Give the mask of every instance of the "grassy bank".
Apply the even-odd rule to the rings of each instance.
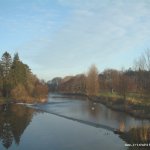
[[[6,104],[8,100],[9,99],[3,98],[5,97],[0,97],[0,105]]]
[[[150,96],[148,95],[143,95],[143,96],[139,94],[135,93],[128,93],[126,96],[126,102],[132,104],[137,104],[150,105]],[[97,96],[101,96],[105,97],[110,98],[115,101],[115,100],[122,99],[123,101],[123,97],[120,95],[114,92],[113,93],[109,92],[104,92],[106,93],[101,93]]]
[[[101,93],[96,97],[94,98],[96,101],[102,103],[108,107],[112,109],[118,110],[119,111],[123,111],[136,117],[142,118],[145,119],[150,119],[150,100],[148,96],[142,96],[138,94],[132,93],[127,94],[125,101],[122,96],[121,96],[116,93]]]
[[[135,117],[143,119],[150,119],[150,100],[148,96],[141,96],[138,94],[132,93],[128,93],[126,97],[126,100],[124,100],[122,96],[121,96],[116,93],[100,93],[96,96],[88,96],[84,93],[78,93],[60,92],[60,94],[68,95],[79,96],[86,97],[90,100],[94,101],[98,103],[102,103],[103,104],[109,108],[114,110],[119,111],[125,112]]]
[[[16,99],[9,97],[10,98],[0,97],[0,106],[4,105],[2,104],[15,103],[21,103],[19,102],[24,103],[32,103],[30,104],[37,103],[45,103],[47,100],[47,96],[43,97],[39,97],[35,98],[31,97],[26,97],[23,99],[19,99],[21,98],[18,99]]]

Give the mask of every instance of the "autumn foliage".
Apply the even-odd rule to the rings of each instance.
[[[86,94],[90,96],[96,96],[98,94],[99,90],[99,76],[98,71],[95,65],[92,65],[89,69],[88,74],[87,72],[86,83]]]
[[[0,96],[10,98],[16,101],[27,102],[38,102],[44,99],[46,99],[48,93],[48,89],[47,86],[44,81],[39,80],[31,71],[28,65],[24,64],[20,59],[18,53],[15,54],[13,60],[8,52],[5,52],[2,56],[2,58],[0,62]]]

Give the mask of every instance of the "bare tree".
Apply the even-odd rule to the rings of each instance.
[[[150,49],[147,49],[144,54],[143,57],[145,65],[145,70],[150,71]]]
[[[147,49],[136,61],[135,59],[134,66],[135,70],[141,70],[150,71],[150,49]]]
[[[137,83],[138,89],[141,95],[142,95],[146,92],[149,93],[150,87],[150,49],[146,50],[134,63],[135,69],[137,72]]]
[[[128,80],[129,82],[128,78],[124,73],[123,71],[121,74],[120,72],[119,82],[118,87],[118,91],[121,96],[123,96],[124,102],[126,102],[126,97],[128,90]]]
[[[86,80],[86,91],[87,95],[92,96],[96,96],[98,94],[99,88],[99,80],[98,71],[95,65],[92,65],[89,69]]]
[[[114,93],[112,92],[117,91],[117,85],[119,81],[119,76],[120,72],[114,69],[108,69],[104,71],[103,74],[103,78],[104,76],[103,81],[105,83],[103,83],[106,89],[106,91],[108,91]]]

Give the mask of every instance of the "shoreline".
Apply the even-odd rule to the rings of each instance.
[[[125,104],[119,103],[119,102],[121,99],[116,99],[115,103],[112,99],[113,98],[108,98],[100,96],[98,97],[97,97],[92,101],[98,102],[113,110],[121,112],[124,112],[134,117],[142,119],[149,119],[150,121],[150,113],[146,113],[144,109],[144,105],[143,107],[142,104],[140,108],[136,108],[138,107],[134,104],[127,104],[129,103]],[[117,101],[118,101],[118,103],[116,102]]]
[[[122,99],[117,99],[117,97],[114,101],[114,98],[107,97],[101,96],[92,96],[92,97],[85,94],[79,93],[61,93],[60,91],[59,95],[60,94],[66,95],[79,96],[87,98],[91,101],[98,103],[100,103],[107,107],[111,109],[119,112],[123,112],[128,114],[132,116],[133,117],[141,119],[146,119],[150,120],[150,111],[149,113],[145,112],[145,107],[146,109],[147,110],[149,106],[145,106],[141,105],[138,106],[134,104],[127,104],[129,103],[124,104],[122,101],[124,100]]]
[[[119,112],[123,112],[128,114],[136,118],[142,119],[146,119],[150,120],[150,111],[148,112],[144,112],[148,110],[149,110],[149,106],[145,106],[141,104],[139,105],[138,105],[131,103],[126,102],[126,103],[127,104],[123,103],[123,99],[119,99],[105,96],[89,96],[83,93],[64,93],[58,92],[59,94],[71,96],[79,96],[83,98],[87,98],[91,101],[98,103],[100,103],[107,107],[111,109]],[[47,100],[47,98],[44,98],[39,101],[35,101],[35,100],[28,102],[30,101],[26,102],[27,101],[14,100],[14,99],[9,101],[8,103],[16,103],[18,102],[34,104],[36,102],[41,103],[45,103]],[[2,108],[5,104],[6,106],[7,102],[3,101],[3,103],[0,103],[0,108]]]
[[[27,104],[41,103],[46,103],[48,99],[48,96],[45,96],[47,97],[43,97],[38,99],[34,99],[30,100],[32,99],[29,100],[31,101],[25,100],[14,99],[10,97],[6,99],[6,98],[3,97],[2,99],[1,97],[0,108],[8,104],[25,103],[23,104],[29,103]]]

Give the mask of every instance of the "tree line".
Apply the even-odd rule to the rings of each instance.
[[[40,101],[45,98],[48,92],[48,90],[47,86],[44,81],[38,79],[31,71],[31,70],[28,65],[23,63],[20,59],[18,53],[15,53],[13,59],[11,56],[8,52],[5,52],[2,56],[0,62],[0,97],[4,97],[8,99],[9,98],[13,99],[17,101],[31,102],[36,101]]]
[[[129,70],[123,70],[119,71],[114,69],[109,69],[105,70],[101,75],[100,73],[100,81],[101,87],[100,85],[100,90],[105,92],[106,91],[112,92],[114,91],[118,93],[124,97],[125,100],[127,93],[135,93],[141,96],[149,96],[150,94],[150,54],[150,50],[146,50],[141,56],[134,61],[133,67],[128,69]]]
[[[141,96],[148,96],[150,95],[149,90],[150,92],[150,50],[147,50],[134,62],[133,67],[126,70],[107,69],[105,70],[101,73],[98,72],[98,70],[95,65],[91,66],[86,74],[82,74],[71,77],[68,77],[63,79],[58,77],[49,82],[49,88],[52,92],[55,88],[56,91],[67,93],[78,93],[85,94],[91,96],[95,96],[99,94],[100,93],[104,93],[108,92],[112,93],[116,93],[121,96],[125,101],[127,94],[128,93],[132,93],[137,94]]]

